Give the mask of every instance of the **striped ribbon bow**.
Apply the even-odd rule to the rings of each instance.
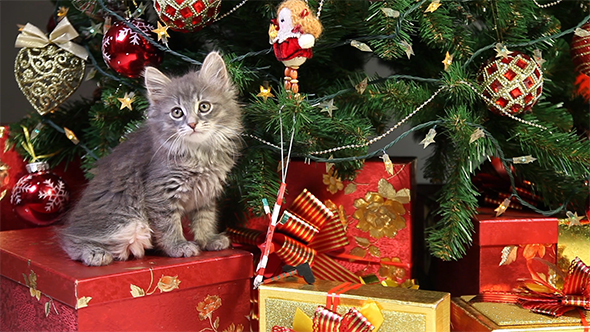
[[[297,266],[306,263],[310,265],[315,276],[319,279],[346,282],[359,282],[358,277],[328,256],[328,252],[342,251],[348,243],[345,229],[338,217],[331,211],[316,197],[305,188],[300,195],[295,199],[290,207],[283,213],[273,238],[274,251],[285,265]],[[228,228],[227,233],[234,243],[260,246],[264,241],[264,233],[256,230],[241,228]]]
[[[318,306],[315,312],[313,320],[311,320],[304,313],[305,317],[298,317],[303,320],[292,324],[299,327],[294,329],[278,326],[273,326],[272,332],[368,332],[374,332],[378,330],[383,320],[379,307],[373,302],[363,306],[360,310],[356,308],[351,308],[343,315],[338,314],[337,310],[340,294],[344,293],[349,290],[359,288],[361,284],[344,283],[327,292],[327,306]],[[367,317],[373,317],[375,321],[374,323]],[[297,314],[295,319],[297,320]]]
[[[486,292],[479,295],[474,299],[475,301],[515,303],[533,312],[551,315],[557,317],[561,316],[565,313],[576,309],[580,310],[581,319],[586,332],[588,329],[589,325],[585,315],[580,309],[590,310],[590,267],[585,264],[580,258],[576,257],[571,263],[566,276],[564,280],[564,284],[561,290],[553,286],[542,280],[536,279],[528,279],[520,280],[520,285],[516,292]]]

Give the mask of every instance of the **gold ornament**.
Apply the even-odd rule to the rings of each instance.
[[[432,0],[428,7],[425,11],[426,13],[431,12],[431,13],[437,10],[442,4],[441,2],[440,4],[440,0]]]
[[[126,92],[124,97],[120,98],[116,98],[121,102],[120,110],[125,109],[123,108],[128,108],[133,111],[132,104],[135,100],[135,95],[133,92],[129,93]]]
[[[449,54],[448,50],[446,53],[445,59],[441,62],[444,64],[444,70],[447,71],[451,65],[453,60],[453,55]]]
[[[153,32],[157,35],[158,39],[158,41],[163,40],[164,43],[166,44],[170,36],[167,31],[168,27],[165,23],[165,25],[162,25],[158,20],[157,25],[157,29],[151,30]]]
[[[434,138],[435,137],[437,133],[435,129],[433,128],[431,128],[425,137],[419,144],[423,144],[425,146],[422,148],[426,148],[429,145],[433,143],[435,143]]]
[[[262,97],[265,102],[269,97],[276,97],[272,94],[271,89],[271,85],[270,87],[266,81],[265,84],[260,86],[260,92],[255,96]]]
[[[85,72],[85,60],[88,55],[85,48],[70,41],[79,35],[66,18],[62,19],[48,38],[36,27],[30,24],[25,26],[15,42],[15,47],[23,47],[17,54],[14,71],[17,83],[27,99],[38,112],[43,115],[55,109],[72,95],[81,83]]]
[[[338,109],[338,107],[334,105],[334,99],[330,99],[332,100],[320,102],[317,106],[322,110],[319,112],[326,112],[331,118],[333,115],[333,111]]]

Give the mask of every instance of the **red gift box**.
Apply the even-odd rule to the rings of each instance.
[[[400,284],[412,277],[411,272],[413,260],[412,249],[412,203],[415,197],[416,189],[415,179],[416,169],[415,158],[391,158],[391,167],[388,172],[387,165],[380,157],[366,161],[364,166],[352,181],[341,181],[334,177],[331,170],[326,168],[326,163],[314,163],[308,164],[295,160],[289,168],[287,183],[286,207],[302,189],[306,188],[336,213],[345,226],[348,243],[341,254],[334,257],[337,262],[353,273],[359,276],[376,275],[380,280],[388,279]],[[388,265],[387,263],[399,263],[395,265]]]
[[[451,292],[453,296],[477,294],[487,291],[509,291],[518,286],[518,279],[525,278],[533,278],[533,274],[542,278],[548,276],[548,266],[542,260],[552,264],[556,264],[556,248],[558,237],[558,219],[554,217],[546,217],[534,213],[510,210],[496,218],[494,210],[487,208],[480,208],[474,222],[475,231],[474,242],[462,259],[454,262],[439,262],[437,266],[436,279],[437,289]]]
[[[299,223],[299,214],[293,210],[294,201],[302,192],[307,191],[330,209],[340,222],[343,229],[342,239],[335,239],[333,235],[331,241],[339,243],[332,249],[323,251],[330,259],[346,269],[348,273],[338,273],[339,277],[328,280],[343,281],[359,280],[357,276],[378,276],[369,282],[387,279],[400,284],[411,278],[412,258],[412,202],[415,195],[415,158],[393,158],[389,173],[383,160],[379,158],[366,161],[353,181],[342,181],[333,177],[333,171],[326,167],[326,163],[315,163],[307,164],[302,161],[291,161],[287,177],[287,192],[283,206],[287,211],[283,218],[292,224]],[[269,224],[268,217],[248,219],[247,227],[259,231],[265,231]],[[311,227],[315,224],[311,222],[303,236],[318,236],[325,239],[324,233],[337,234],[333,227],[333,232],[327,231],[319,225],[319,231]],[[313,249],[318,240],[312,240],[310,245]],[[292,234],[287,234],[297,240],[306,242]],[[277,232],[281,233],[283,226],[277,226]],[[271,256],[270,263],[277,257]],[[287,214],[294,211],[294,217]],[[334,263],[329,264],[334,267]]]
[[[108,266],[88,267],[67,257],[56,241],[54,227],[0,232],[0,272],[1,316],[0,331],[36,331],[40,330],[57,331],[121,331],[125,330],[148,331],[162,330],[225,331],[250,330],[252,278],[253,273],[252,254],[241,250],[231,249],[215,252],[204,252],[197,257],[183,258],[173,258],[161,256],[147,256],[141,259],[115,262]]]

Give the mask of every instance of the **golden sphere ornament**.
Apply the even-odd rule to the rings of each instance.
[[[530,110],[541,96],[543,85],[543,76],[542,69],[536,61],[524,53],[516,52],[509,52],[511,53],[489,62],[483,66],[478,75],[478,79],[483,89],[483,96],[491,111],[500,115],[516,115]]]

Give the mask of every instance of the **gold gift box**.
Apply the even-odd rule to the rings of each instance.
[[[359,308],[368,300],[375,301],[380,307],[384,320],[378,332],[445,331],[450,331],[450,293],[414,289],[392,288],[375,284],[373,285],[363,285],[359,288],[347,291],[339,296],[338,313],[342,315],[352,307]],[[308,316],[313,318],[316,308],[321,305],[326,306],[327,292],[342,284],[337,282],[318,280],[312,286],[302,282],[278,282],[260,286],[259,297],[260,331],[270,332],[273,326],[292,327],[295,313],[298,307]]]
[[[548,315],[534,313],[515,304],[484,302],[468,302],[475,296],[464,296],[452,298],[451,311],[451,321],[452,331],[459,331],[463,332],[476,331],[480,332],[485,331],[517,332],[524,331],[544,331],[559,332],[566,331],[570,332],[577,331],[583,332],[584,328],[581,322],[580,314],[577,310],[571,311],[560,317],[555,317]],[[584,311],[587,319],[590,319],[590,315],[588,311]]]
[[[579,225],[571,225],[559,224],[558,247],[558,261],[559,267],[566,271],[571,261],[577,257],[578,257],[585,263],[590,264],[590,223],[587,223]]]

